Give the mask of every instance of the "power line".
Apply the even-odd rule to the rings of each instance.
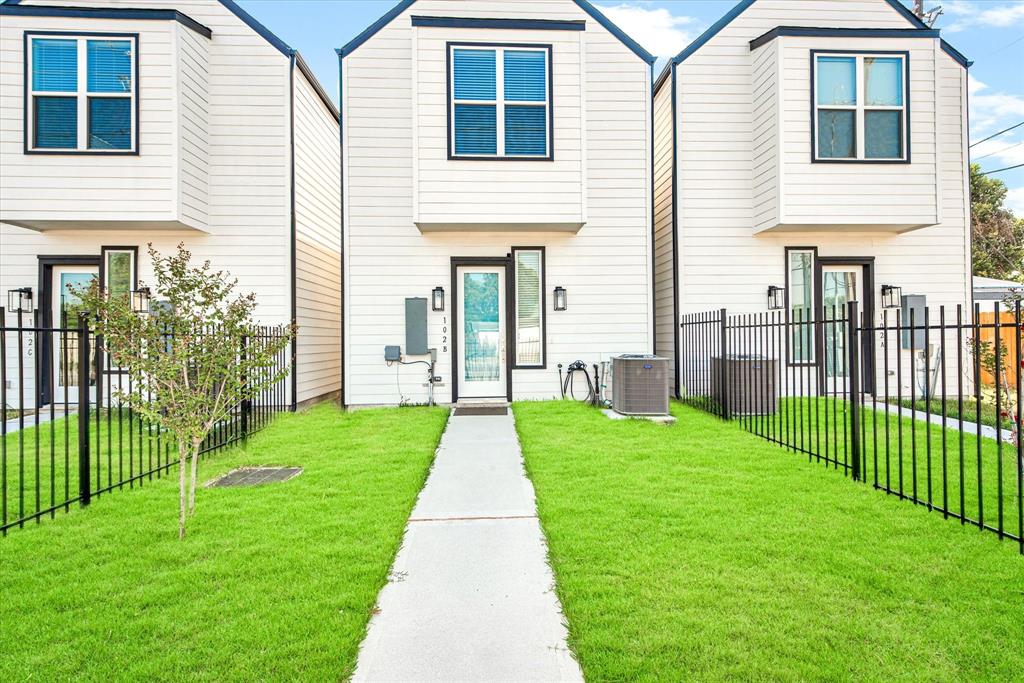
[[[987,175],[1019,168],[1024,167],[1024,163],[1023,163],[1012,166],[993,170],[980,173],[980,175]]]
[[[995,155],[1000,154],[1014,148],[1024,145],[1024,140],[1011,145],[997,151],[991,152],[976,158],[972,159],[972,161],[978,161],[987,157]]]
[[[1016,124],[987,137],[970,145],[971,148],[1001,135],[1017,128],[1024,125],[1024,120]]]

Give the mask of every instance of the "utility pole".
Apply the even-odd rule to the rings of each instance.
[[[923,0],[914,0],[912,12],[916,16],[923,21],[925,17],[925,14]]]
[[[940,6],[934,8],[926,11],[924,7],[924,0],[913,0],[912,12],[917,18],[930,27],[933,26],[938,18],[942,13],[942,7]]]

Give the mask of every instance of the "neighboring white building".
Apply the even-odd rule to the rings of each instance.
[[[239,279],[239,291],[257,293],[259,320],[266,325],[298,320],[297,367],[289,397],[293,404],[337,395],[340,388],[340,158],[338,112],[299,55],[229,0],[8,0],[0,9],[0,290],[31,286],[44,324],[59,319],[61,284],[101,277],[115,269],[131,275],[104,285],[112,289],[131,289],[152,279],[146,243],[167,254],[182,241],[198,260],[206,259]],[[42,386],[44,400],[60,394],[61,387]]]
[[[437,401],[486,398],[538,399],[559,396],[559,365],[581,360],[591,365],[620,352],[649,353],[653,347],[651,236],[651,57],[584,0],[465,0],[404,1],[340,51],[342,88],[345,404],[354,406],[426,400],[429,349],[436,349]],[[385,360],[387,346],[400,346],[402,363]],[[444,297],[443,310],[433,310],[435,290]]]
[[[674,359],[679,355],[681,314],[723,308],[734,314],[767,311],[769,286],[785,287],[794,316],[853,299],[876,317],[881,309],[880,288],[889,284],[931,307],[969,305],[972,296],[968,189],[967,60],[895,0],[744,0],[666,65],[655,86],[655,183],[656,352]]]

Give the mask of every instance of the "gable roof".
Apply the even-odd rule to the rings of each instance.
[[[678,65],[689,57],[714,37],[753,4],[757,0],[742,0],[668,62],[656,81],[654,92],[664,82],[666,74],[673,64]],[[935,31],[921,20],[899,0],[883,0],[912,24],[914,29],[922,30],[931,32]],[[962,66],[966,68],[972,64],[964,55],[940,38],[940,43],[943,50]]]
[[[635,54],[649,64],[653,64],[657,59],[625,33],[587,0],[573,0],[578,7],[585,12],[607,30]],[[341,59],[350,54],[407,9],[413,5],[416,0],[402,0],[376,21],[342,47],[335,50]]]

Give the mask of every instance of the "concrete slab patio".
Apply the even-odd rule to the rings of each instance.
[[[550,568],[546,561],[546,546],[536,513],[533,487],[525,475],[512,415],[496,416],[462,416],[450,418],[432,470],[406,528],[405,537],[362,644],[354,677],[354,681],[583,681],[580,669],[567,648],[565,627]]]

